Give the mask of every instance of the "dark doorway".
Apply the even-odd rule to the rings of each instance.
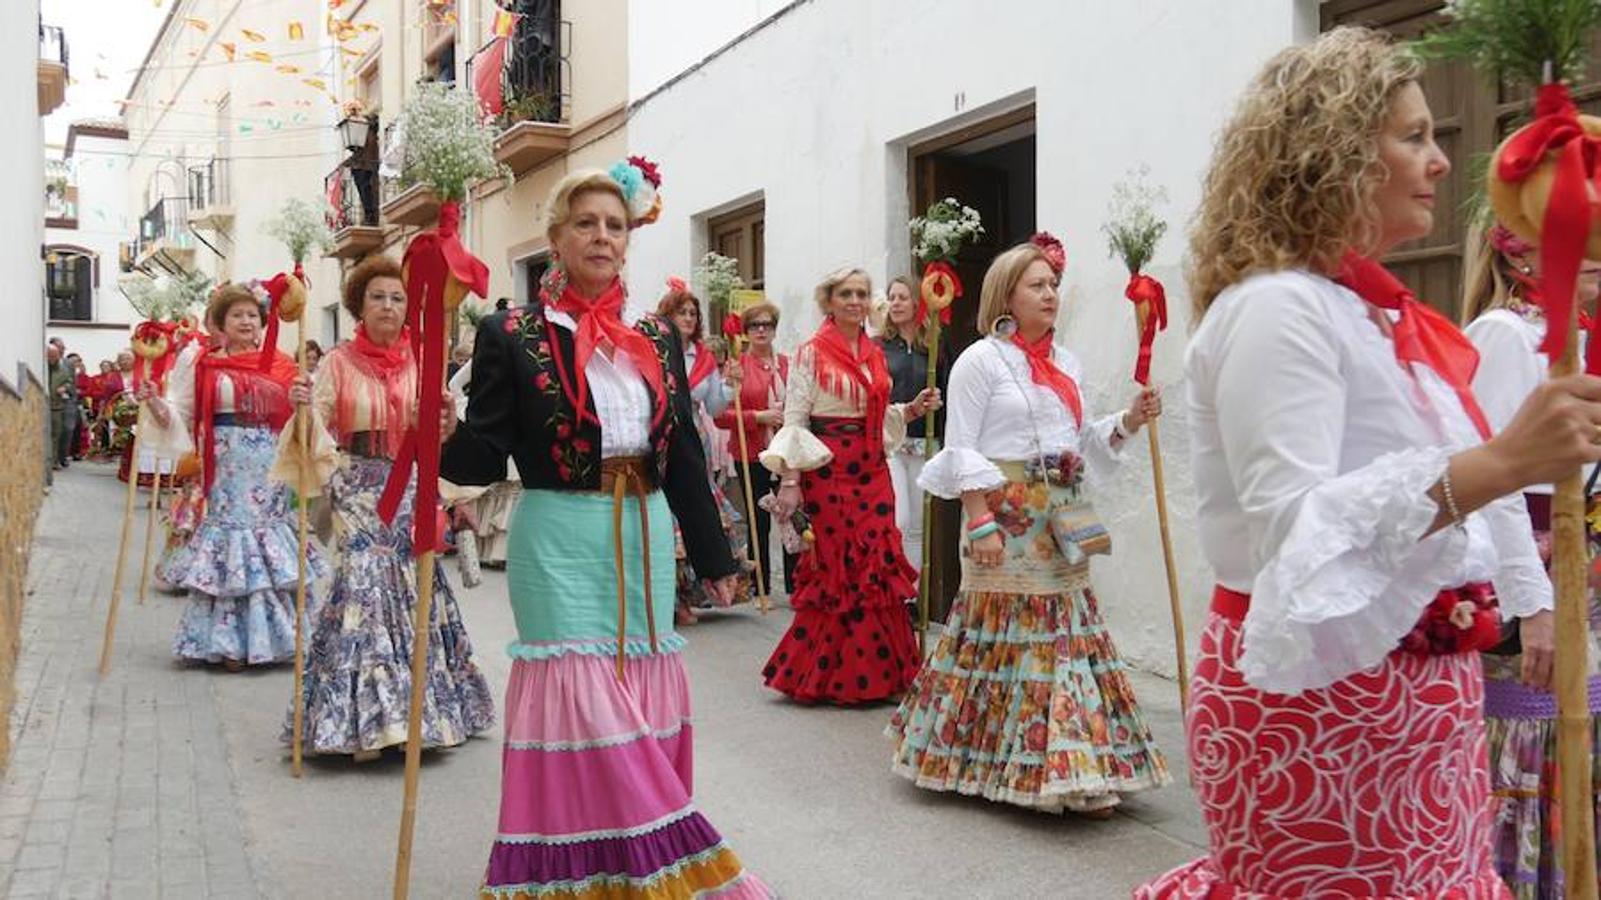
[[[913,216],[919,214],[938,199],[950,197],[980,212],[985,230],[983,238],[962,251],[955,266],[965,290],[953,306],[952,322],[943,336],[952,360],[977,338],[976,317],[983,276],[991,260],[1003,250],[1030,237],[1036,229],[1036,151],[1033,105],[1028,106],[909,148],[910,198]],[[960,582],[959,540],[960,504],[954,501],[935,500],[932,527],[933,560],[929,568],[931,617],[943,622]],[[907,270],[915,279],[921,272],[915,259],[908,259]]]

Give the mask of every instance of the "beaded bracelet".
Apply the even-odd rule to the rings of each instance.
[[[993,512],[989,512],[972,519],[968,522],[966,527],[969,532],[995,521],[995,516]]]
[[[996,533],[1001,529],[993,520],[981,525],[975,529],[969,529],[968,534],[969,541],[977,541]]]

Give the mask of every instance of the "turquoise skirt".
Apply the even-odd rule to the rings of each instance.
[[[524,490],[513,513],[508,536],[506,572],[519,640],[510,646],[509,653],[519,659],[545,659],[572,653],[615,654],[619,633],[612,496],[608,494]],[[678,650],[683,640],[672,630],[676,583],[673,520],[664,497],[658,490],[642,500],[648,515],[651,594],[659,653]],[[639,498],[626,497],[623,502],[622,532],[625,572],[627,653],[632,656],[651,653],[646,604],[644,550]]]

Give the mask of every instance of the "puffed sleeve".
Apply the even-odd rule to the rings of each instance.
[[[1470,543],[1464,528],[1445,528],[1425,537],[1439,510],[1427,492],[1444,474],[1451,451],[1445,446],[1421,447],[1384,455],[1364,466],[1340,473],[1340,453],[1346,422],[1347,388],[1335,326],[1313,287],[1271,281],[1236,299],[1218,345],[1229,348],[1215,375],[1217,421],[1232,482],[1249,524],[1254,554],[1260,568],[1252,586],[1240,667],[1247,682],[1268,692],[1291,693],[1322,687],[1380,662],[1408,632],[1437,591],[1456,582]]]
[[[985,417],[995,386],[1002,383],[995,370],[996,350],[983,341],[973,345],[958,358],[951,370],[945,405],[945,430],[943,447],[924,467],[918,479],[919,486],[931,494],[948,499],[956,499],[966,492],[992,490],[1005,483],[1005,475],[977,448],[985,426]]]
[[[502,311],[487,317],[481,322],[475,339],[467,416],[441,449],[440,475],[459,485],[489,485],[505,479],[509,454],[520,442],[520,422],[511,337],[504,330],[509,311]]]
[[[772,472],[779,473],[786,469],[807,471],[819,468],[832,460],[832,453],[809,429],[811,412],[819,391],[816,375],[814,350],[809,346],[803,346],[797,354],[788,376],[784,406],[784,424],[760,456],[761,463]]]
[[[706,476],[707,467],[703,447],[694,426],[694,413],[685,365],[676,329],[669,326],[661,331],[669,346],[667,363],[671,368],[679,389],[669,398],[676,421],[668,447],[667,478],[662,490],[678,524],[688,562],[700,578],[714,580],[737,573],[740,565],[734,561],[721,521],[721,516]]]
[[[298,438],[298,426],[294,418],[279,433],[277,454],[270,473],[272,478],[289,485],[307,497],[321,496],[321,487],[330,479],[341,463],[337,444],[330,431],[336,399],[334,369],[340,362],[330,356],[313,376],[311,403],[307,408],[296,410],[296,416],[308,415],[308,450],[303,454]],[[301,458],[306,464],[307,484],[300,486]]]
[[[137,431],[141,450],[150,452],[161,459],[178,459],[194,451],[193,432],[195,409],[196,364],[204,351],[201,344],[191,344],[182,352],[167,376],[162,393],[152,401],[152,405],[161,403],[167,414],[167,423],[163,425],[147,410],[141,408]]]
[[[1479,352],[1480,361],[1472,383],[1473,392],[1493,431],[1498,431],[1505,427],[1522,404],[1541,382],[1544,368],[1531,347],[1529,338],[1519,323],[1494,313],[1479,317],[1464,330]]]
[[[1095,418],[1086,404],[1084,411],[1085,421],[1078,434],[1080,452],[1085,460],[1089,476],[1093,481],[1111,477],[1122,464],[1126,442],[1116,437],[1116,424],[1122,414],[1122,410]],[[1078,384],[1084,384],[1081,361],[1075,355],[1063,348],[1057,347],[1056,352],[1061,360],[1063,371]]]

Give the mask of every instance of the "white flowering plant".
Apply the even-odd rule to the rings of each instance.
[[[705,254],[693,273],[694,282],[698,285],[701,296],[712,310],[728,310],[732,292],[744,288],[744,283],[739,273],[737,260],[712,251]]]
[[[923,215],[911,219],[909,225],[914,255],[925,264],[936,261],[953,262],[962,247],[985,233],[978,211],[961,204],[952,197],[934,202]]]
[[[484,120],[477,100],[470,92],[437,82],[417,84],[416,92],[398,116],[395,130],[403,163],[400,175],[403,186],[426,184],[444,202],[465,200],[469,186],[484,180],[513,177],[511,170],[496,160],[494,152],[495,128],[492,122]]]
[[[1125,179],[1115,184],[1108,208],[1108,220],[1101,228],[1107,237],[1110,255],[1121,259],[1131,274],[1138,274],[1152,257],[1158,244],[1168,228],[1168,223],[1157,216],[1156,207],[1167,202],[1166,190],[1149,184],[1150,167],[1143,164],[1130,171]]]
[[[291,198],[283,204],[278,215],[264,224],[263,229],[265,234],[283,243],[289,251],[294,264],[300,265],[313,248],[325,253],[332,247],[332,238],[323,215],[310,204],[299,198]]]
[[[118,287],[144,319],[150,321],[177,321],[206,300],[211,284],[211,278],[199,272],[187,272],[180,275],[165,275],[155,278],[130,273],[119,278]]]

